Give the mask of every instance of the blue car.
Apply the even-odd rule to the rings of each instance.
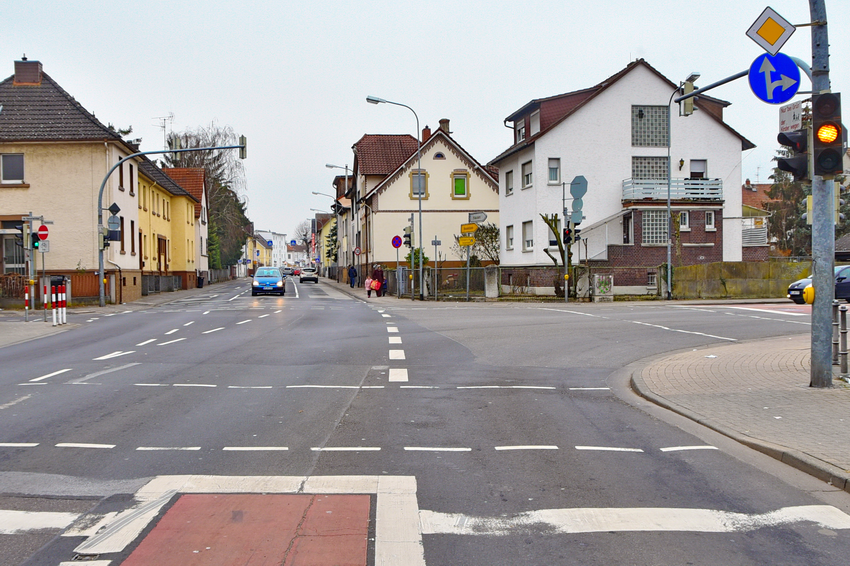
[[[835,288],[835,299],[844,300],[850,303],[850,266],[845,265],[841,266],[835,266],[834,270]],[[787,298],[798,304],[805,304],[803,293],[804,289],[812,283],[811,276],[791,283],[787,292]]]
[[[286,278],[279,268],[269,267],[261,267],[255,272],[252,283],[252,297],[261,294],[272,294],[285,295]]]

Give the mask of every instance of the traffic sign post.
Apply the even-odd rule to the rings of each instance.
[[[751,65],[748,74],[748,80],[753,93],[762,101],[771,104],[783,104],[795,96],[800,87],[800,72],[796,63],[788,56],[782,53],[778,53],[774,55],[763,54],[756,58]]]

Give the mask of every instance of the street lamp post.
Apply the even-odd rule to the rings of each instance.
[[[334,200],[334,207],[333,207],[335,218],[336,232],[337,230],[336,253],[337,258],[335,261],[337,269],[336,268],[337,273],[336,278],[338,283],[340,281],[339,266],[339,243],[340,239],[339,226],[339,205],[338,198],[321,192],[312,191],[312,194],[326,196]],[[336,167],[329,164],[325,167]],[[347,165],[346,167],[346,181],[347,179]]]
[[[673,98],[680,90],[685,83],[691,83],[697,80],[701,75],[696,72],[692,72],[687,79],[678,85],[671,95],[668,104],[667,145],[667,229],[667,247],[666,251],[667,255],[667,300],[672,300],[672,226],[671,195],[671,178],[672,174],[671,163],[671,153],[672,139],[671,135],[672,113],[671,109]]]
[[[418,248],[419,260],[419,292],[420,300],[424,300],[424,276],[423,259],[424,259],[423,250],[422,200],[424,188],[422,183],[421,160],[421,145],[420,130],[418,116],[412,108],[404,104],[383,99],[369,95],[365,98],[368,103],[375,104],[386,103],[404,107],[408,109],[414,114],[416,121],[417,157],[417,178],[418,206],[419,232],[419,244]]]

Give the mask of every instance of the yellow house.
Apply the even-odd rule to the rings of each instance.
[[[258,234],[253,234],[247,238],[245,248],[246,252],[246,256],[249,260],[248,266],[249,272],[249,277],[259,267],[272,265],[272,248],[264,238]]]
[[[326,277],[330,277],[328,269],[336,265],[333,254],[331,233],[337,221],[334,215],[323,213],[315,214],[317,228],[316,239],[316,266],[320,274]]]
[[[195,216],[194,209],[198,201],[147,158],[139,164],[139,200],[138,205],[139,225],[133,246],[139,250],[139,264],[143,277],[180,276],[180,288],[185,289],[196,287],[197,281]]]

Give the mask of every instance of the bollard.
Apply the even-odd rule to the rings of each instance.
[[[850,375],[848,375],[848,360],[847,337],[848,330],[847,325],[847,313],[848,307],[845,305],[840,305],[840,346],[839,350],[840,364],[840,378],[846,381],[850,380]]]
[[[66,302],[65,285],[64,283],[59,286],[60,300],[59,322],[62,326],[67,323],[66,316]]]
[[[51,307],[53,322],[53,326],[57,326],[57,320],[56,297],[56,287],[51,285]]]
[[[839,319],[839,308],[840,300],[833,300],[832,307],[832,365],[839,365]]]
[[[28,322],[29,300],[29,285],[25,285],[25,322]]]

